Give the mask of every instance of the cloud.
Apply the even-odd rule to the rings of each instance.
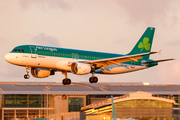
[[[39,8],[44,9],[53,9],[60,8],[64,10],[70,10],[71,8],[71,6],[64,0],[19,0],[19,2],[20,6],[24,9],[28,9],[31,5],[37,5]]]
[[[6,0],[4,1],[0,1],[1,5],[0,3],[0,12],[2,12],[7,11],[10,5],[11,0],[10,2],[10,0]]]
[[[38,33],[40,34],[32,38],[31,42],[32,40],[32,44],[33,43],[41,45],[52,46],[60,47],[61,46],[58,41],[58,39],[52,36],[47,36],[43,33]]]
[[[117,4],[123,8],[124,8],[127,13],[130,17],[131,19],[129,20],[136,22],[134,21],[139,22],[152,23],[156,21],[157,19],[163,17],[163,19],[166,15],[166,12],[170,9],[172,1],[166,0],[116,0]]]
[[[163,83],[179,83],[180,77],[180,60],[173,60],[175,61],[170,61],[163,64],[159,64],[159,66],[157,70],[158,76],[162,84]]]
[[[180,40],[178,39],[170,41],[169,40],[166,44],[166,45],[175,47],[179,47],[180,45]]]

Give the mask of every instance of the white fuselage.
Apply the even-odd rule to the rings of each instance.
[[[36,54],[18,53],[8,53],[5,57],[6,61],[7,61],[12,64],[14,64],[20,66],[28,66],[36,68],[42,68],[53,69],[59,71],[66,71],[71,72],[71,65],[70,63],[81,61],[82,61],[82,59],[80,60],[69,58],[58,57],[50,56],[40,55]],[[100,68],[95,71],[95,73],[106,74],[118,74],[123,73],[130,72],[138,70],[145,69],[147,68],[147,66],[139,65],[134,65],[122,63],[118,64],[120,65],[110,65],[102,69]],[[84,59],[83,61],[85,61]]]

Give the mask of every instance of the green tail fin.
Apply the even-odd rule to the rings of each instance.
[[[149,27],[148,27],[144,33],[136,44],[135,46],[132,50],[128,55],[138,54],[142,53],[146,53],[151,51],[152,44],[155,28]],[[149,59],[149,55],[145,55],[147,56],[143,56],[144,59]]]

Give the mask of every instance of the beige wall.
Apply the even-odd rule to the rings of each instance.
[[[84,106],[86,106],[86,98],[85,94],[84,96],[69,95],[63,96],[65,95],[58,95],[54,97],[54,113],[56,117],[54,117],[58,120],[62,120],[60,118],[62,117],[62,113],[65,114],[67,114],[68,110],[69,112],[68,107],[68,99],[71,97],[81,97],[82,98],[83,96],[84,99]]]
[[[103,101],[110,99],[108,98],[91,98],[91,104]]]
[[[64,98],[63,100],[62,95],[58,95],[60,96],[55,96],[54,99],[54,110],[55,114],[57,114],[63,112],[68,112],[68,100],[67,96],[65,100]]]

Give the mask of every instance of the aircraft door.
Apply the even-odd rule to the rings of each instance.
[[[78,61],[79,57],[79,56],[76,52],[75,57]]]
[[[36,48],[34,46],[30,46],[31,54],[31,58],[36,58],[37,57]]]
[[[72,53],[72,58],[78,60],[79,59],[79,55],[76,53]]]

